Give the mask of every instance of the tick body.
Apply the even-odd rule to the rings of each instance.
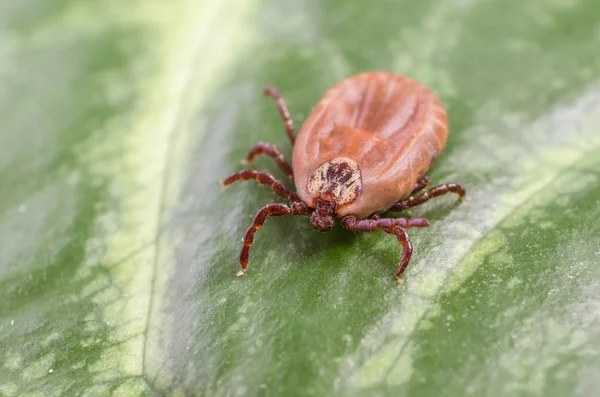
[[[404,249],[395,276],[401,276],[410,261],[412,246],[405,228],[429,226],[427,220],[422,218],[382,218],[380,214],[387,211],[402,211],[421,204],[433,197],[452,192],[464,198],[465,188],[455,184],[440,185],[419,194],[429,183],[426,173],[445,145],[448,128],[446,111],[437,96],[421,84],[403,76],[382,72],[367,72],[345,79],[326,92],[313,109],[296,136],[293,123],[286,103],[274,88],[266,88],[263,93],[274,98],[285,125],[286,132],[294,148],[291,167],[275,146],[261,142],[251,149],[246,159],[249,164],[257,154],[265,154],[274,158],[278,166],[295,184],[296,192],[291,191],[270,174],[253,170],[244,170],[230,176],[222,183],[227,186],[237,180],[254,180],[260,184],[269,184],[273,192],[287,199],[291,204],[269,204],[261,209],[246,232],[240,257],[241,269],[237,275],[243,275],[247,268],[249,249],[254,240],[254,234],[264,223],[268,216],[295,215],[310,215],[311,224],[316,230],[324,232],[330,230],[338,216],[343,227],[355,232],[381,230],[396,237]]]

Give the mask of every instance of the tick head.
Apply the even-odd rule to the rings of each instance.
[[[334,225],[334,217],[336,208],[336,204],[332,202],[318,199],[315,210],[311,216],[311,223],[314,228],[319,231],[324,232],[328,231],[332,229]]]
[[[308,189],[310,193],[316,201],[316,206],[311,218],[311,223],[314,228],[322,232],[327,231],[332,229],[334,225],[334,217],[338,207],[354,202],[357,198],[361,190],[361,174],[357,163],[349,158],[340,157],[326,162],[314,171],[310,177],[308,184]]]

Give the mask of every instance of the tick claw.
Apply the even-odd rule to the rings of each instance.
[[[225,186],[224,182],[222,178],[219,179],[219,184],[224,187]]]
[[[237,278],[238,277],[245,275],[245,270],[241,269],[243,270],[239,270],[236,274]]]
[[[399,276],[396,276],[396,280],[399,285],[404,285],[405,282],[404,279]]]
[[[239,162],[243,165],[249,165],[251,162],[246,159],[243,159]]]

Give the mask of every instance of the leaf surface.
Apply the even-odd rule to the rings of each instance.
[[[600,385],[600,170],[600,10],[594,0],[540,1],[320,1],[148,0],[142,1],[8,0],[0,12],[0,254],[0,395],[415,395],[592,396]],[[324,235],[313,230],[305,217],[270,218],[256,236],[247,277],[235,278],[241,238],[254,213],[266,203],[281,201],[268,190],[246,182],[223,189],[217,181],[242,168],[239,161],[258,140],[275,143],[289,159],[292,153],[273,102],[261,96],[262,86],[274,85],[285,95],[298,127],[325,90],[343,78],[365,70],[390,70],[415,78],[432,88],[447,106],[451,127],[448,144],[431,172],[434,183],[457,182],[467,187],[468,200],[458,203],[450,196],[433,200],[410,214],[429,218],[432,227],[409,231],[416,251],[401,286],[392,277],[401,250],[394,239],[382,232],[354,235],[338,227]],[[270,158],[258,158],[253,166],[284,178]]]

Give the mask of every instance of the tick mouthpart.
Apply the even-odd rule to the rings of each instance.
[[[335,223],[334,218],[336,208],[336,204],[333,202],[322,200],[318,200],[314,211],[311,216],[311,224],[313,227],[315,229],[322,232],[326,232],[330,230],[334,227]]]
[[[335,223],[333,216],[319,216],[316,212],[311,215],[311,225],[317,230],[323,232],[330,231],[334,227]]]

